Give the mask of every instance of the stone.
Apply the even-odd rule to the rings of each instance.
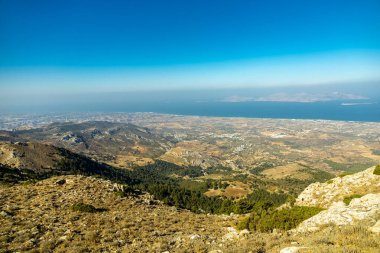
[[[380,220],[377,220],[376,224],[373,226],[369,228],[369,232],[370,231],[374,233],[380,233]]]
[[[293,247],[288,247],[281,250],[280,249],[280,253],[295,253],[299,252],[299,250],[307,248],[308,247],[299,247],[291,246]]]
[[[245,235],[246,235],[250,234],[249,230],[245,229],[243,231],[242,229],[239,233],[240,236]]]
[[[191,235],[190,235],[189,239],[190,237],[190,240],[195,240],[200,238],[202,236],[195,234]]]
[[[227,230],[228,231],[230,232],[226,234],[221,238],[224,240],[231,240],[235,239],[239,237],[239,233],[238,232],[235,228],[231,227],[228,227]]]
[[[304,221],[298,226],[297,231],[302,232],[319,230],[317,228],[323,225],[334,224],[340,226],[352,224],[358,221],[375,221],[376,217],[380,214],[380,193],[377,194],[368,194],[360,198],[353,199],[348,206],[341,202],[336,202],[331,205],[328,209],[323,211],[316,215]]]

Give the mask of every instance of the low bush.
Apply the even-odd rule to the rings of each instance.
[[[93,213],[100,211],[92,205],[83,203],[84,202],[80,202],[78,203],[74,203],[76,204],[72,205],[71,209],[74,211],[84,212]]]
[[[354,174],[351,172],[344,172],[338,175],[338,177],[342,178],[343,177]]]
[[[296,227],[303,221],[317,214],[324,209],[320,208],[314,207],[295,206],[289,209],[276,210],[272,210],[264,211],[260,213],[253,213],[247,218],[242,221],[238,224],[238,229],[247,229],[257,231],[266,232],[270,232],[275,229],[286,230],[292,229]]]
[[[352,200],[352,199],[356,198],[360,198],[363,196],[358,194],[352,194],[354,195],[346,196],[344,197],[343,202],[347,205],[349,205]]]
[[[373,174],[378,175],[380,175],[380,165],[377,165],[375,168],[374,172],[373,173]]]

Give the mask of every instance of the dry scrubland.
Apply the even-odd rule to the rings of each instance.
[[[225,196],[235,198],[244,197],[260,186],[273,192],[282,191],[296,196],[309,184],[317,181],[323,182],[344,172],[357,172],[380,163],[380,123],[375,123],[314,120],[295,120],[232,118],[168,115],[149,113],[121,113],[119,114],[93,115],[83,115],[72,122],[59,122],[51,124],[36,125],[26,129],[22,127],[15,131],[0,131],[0,141],[5,142],[25,142],[49,144],[88,156],[92,159],[123,169],[132,170],[136,167],[153,163],[157,160],[163,160],[182,166],[191,166],[196,173],[184,175],[173,173],[172,177],[201,182],[216,180],[231,185],[226,189],[210,189],[207,196]],[[36,155],[33,150],[25,151],[20,147],[10,147],[0,151],[0,162],[18,168],[18,158],[29,159],[30,168],[39,168],[46,165],[51,167],[58,158],[51,154],[49,164],[33,160]],[[34,155],[27,157],[21,155],[29,153]],[[37,145],[36,149],[44,149]]]
[[[354,206],[367,193],[379,193],[379,176],[373,174],[371,169],[353,175],[331,178],[342,173],[350,174],[380,163],[380,124],[324,121],[192,117],[152,114],[118,114],[113,118],[106,118],[117,123],[97,121],[106,119],[94,117],[92,122],[75,122],[55,123],[35,129],[12,131],[0,131],[0,163],[9,167],[4,167],[4,175],[9,176],[14,168],[19,180],[26,180],[22,175],[28,168],[38,173],[58,169],[57,163],[67,158],[78,171],[87,175],[103,175],[102,171],[117,171],[99,164],[93,160],[110,164],[143,179],[137,172],[147,172],[136,165],[156,163],[160,165],[147,167],[152,174],[146,183],[153,184],[160,177],[164,183],[173,180],[188,190],[198,191],[200,196],[223,196],[240,201],[260,189],[278,193],[283,192],[295,197],[302,192],[295,204],[330,208],[333,202],[340,201],[337,212],[322,211],[319,216],[334,215],[342,216],[341,210],[360,212],[366,205]],[[250,215],[221,215],[197,214],[165,205],[151,198],[149,194],[122,196],[114,191],[112,182],[97,178],[71,175],[54,177],[42,181],[0,186],[0,252],[238,252],[277,252],[288,247],[297,247],[298,252],[379,252],[380,244],[379,235],[367,230],[375,222],[363,221],[339,227],[329,222],[318,223],[319,230],[302,232],[291,231],[266,233],[234,229]],[[88,204],[87,209],[92,213],[73,210],[73,205],[83,208],[79,203]],[[106,178],[114,179],[123,174],[105,173]],[[265,209],[259,216],[270,217]],[[94,160],[79,156],[74,153],[84,154]],[[199,197],[194,203],[198,205],[203,199]],[[176,164],[164,164],[161,159]],[[150,191],[158,196],[158,191]]]
[[[195,214],[185,210],[178,210],[151,200],[150,196],[146,194],[138,196],[119,197],[112,190],[113,186],[111,182],[91,177],[75,176],[60,176],[33,183],[29,183],[10,186],[1,186],[0,193],[0,252],[166,252],[278,252],[283,248],[293,246],[300,246],[305,247],[298,252],[377,252],[380,247],[378,236],[368,231],[363,225],[357,226],[336,227],[326,225],[318,232],[300,234],[274,233],[250,233],[246,231],[240,232],[232,229],[243,216],[221,216],[202,214]],[[90,204],[99,209],[96,213],[81,212],[72,210],[72,205],[79,202]]]

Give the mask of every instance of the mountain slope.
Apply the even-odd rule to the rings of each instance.
[[[97,121],[89,121],[91,122],[74,123],[70,122],[66,123],[54,123],[44,127],[25,130],[18,130],[10,132],[4,131],[0,131],[0,139],[7,141],[26,141],[41,142],[70,150],[74,152],[88,155],[103,162],[116,163],[121,163],[118,165],[129,165],[129,164],[149,162],[149,158],[153,158],[158,157],[166,152],[170,147],[174,145],[173,142],[157,134],[152,133],[148,128],[141,127],[131,124],[117,123]],[[141,160],[143,158],[148,160]]]
[[[327,208],[333,203],[337,201],[342,201],[345,197],[356,194],[361,195],[372,193],[380,193],[380,176],[373,174],[375,167],[371,167],[363,171],[350,175],[335,178],[328,181],[324,183],[317,182],[310,185],[300,194],[296,200],[296,205],[303,206],[315,206]]]
[[[179,251],[184,248],[191,249],[196,243],[199,248],[207,249],[219,248],[223,235],[227,233],[227,226],[237,218],[224,216],[197,215],[185,210],[180,211],[159,203],[149,204],[150,195],[144,194],[139,196],[119,197],[113,192],[114,184],[109,181],[89,177],[77,176],[59,176],[40,181],[34,184],[22,185],[17,185],[10,187],[0,187],[0,242],[0,251],[5,250],[12,252],[23,252],[34,249],[44,252],[54,251],[85,252],[95,251],[100,252],[108,251],[117,252],[141,252],[142,249],[160,252],[167,250]],[[99,209],[104,208],[99,212],[93,213],[79,212],[72,210],[72,206],[79,202],[90,204]],[[217,240],[219,244],[206,245],[206,241],[212,241]],[[228,244],[224,247],[229,248]]]
[[[33,142],[18,142],[16,143],[0,143],[0,182],[13,183],[33,179],[42,179],[56,175],[74,174],[87,175],[94,175],[126,183],[136,182],[129,177],[127,172],[102,163],[97,162],[85,156],[74,153],[68,150],[50,145]]]

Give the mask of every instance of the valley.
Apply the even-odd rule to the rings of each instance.
[[[20,124],[16,129],[0,131],[0,196],[1,214],[0,247],[9,251],[70,252],[75,248],[82,252],[104,251],[121,252],[277,252],[286,247],[298,247],[297,252],[308,252],[307,248],[314,247],[321,252],[334,252],[345,242],[364,236],[369,240],[356,242],[354,249],[365,247],[370,252],[376,252],[376,235],[367,229],[378,220],[380,207],[378,203],[379,179],[374,170],[380,162],[380,123],[338,122],[334,121],[216,118],[140,113],[83,115],[68,119],[69,115],[53,123]],[[317,230],[309,231],[320,217],[340,216],[340,212],[352,213],[351,206],[327,212],[335,203],[314,204],[331,198],[342,206],[347,199],[358,198],[362,201],[352,207],[362,212],[362,205],[370,206],[371,210],[362,222],[347,225],[324,223]],[[334,238],[327,239],[327,233],[338,233]]]
[[[165,161],[179,166],[190,167],[192,172],[180,174],[173,172],[171,177],[200,182],[210,180],[228,184],[226,189],[212,189],[206,194],[214,196],[243,197],[256,188],[262,186],[273,191],[283,191],[296,195],[309,184],[315,181],[325,181],[339,174],[356,172],[380,163],[380,123],[331,121],[319,120],[291,120],[205,117],[170,115],[150,113],[137,113],[81,114],[77,113],[30,119],[24,118],[18,121],[20,125],[12,131],[0,131],[0,140],[6,142],[29,141],[43,143],[66,149],[89,157],[95,160],[121,169],[132,170],[136,167],[153,164],[155,160]],[[49,124],[53,119],[58,122]]]

